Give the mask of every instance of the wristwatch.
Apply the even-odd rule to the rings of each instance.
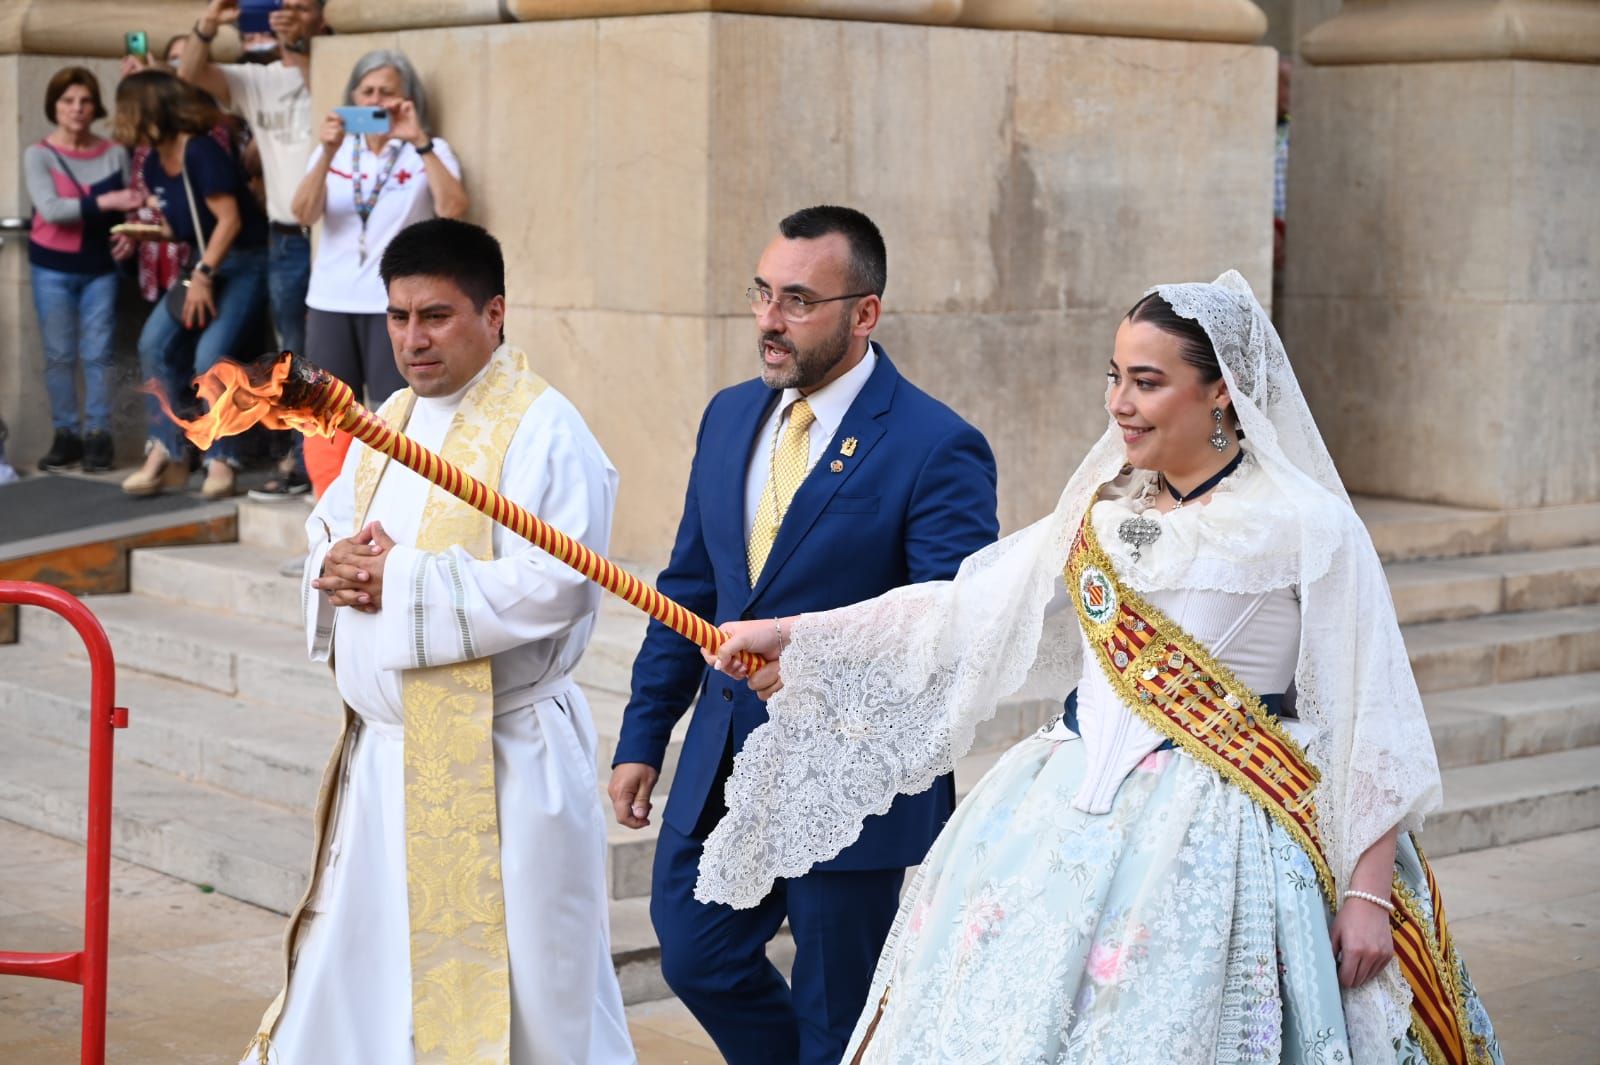
[[[428,155],[434,151],[434,142],[430,135],[427,143],[414,149],[418,155]]]
[[[214,278],[214,269],[208,264],[202,261],[195,266],[195,272],[210,278]]]

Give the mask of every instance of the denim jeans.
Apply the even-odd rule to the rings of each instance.
[[[84,378],[83,427],[86,432],[109,432],[111,427],[111,404],[115,381],[113,335],[118,278],[116,272],[98,275],[63,272],[32,265],[31,270],[33,298],[42,333],[45,356],[45,380],[54,429],[78,433],[80,428],[79,407],[76,383],[77,364],[82,361]]]
[[[158,382],[180,416],[185,416],[191,381],[225,357],[248,362],[256,352],[241,350],[241,345],[267,302],[267,254],[265,248],[243,249],[231,249],[216,273],[220,291],[216,317],[201,331],[187,331],[168,313],[163,300],[155,304],[138,339],[143,376]],[[163,415],[153,397],[149,402],[151,438],[162,443],[173,456],[182,454],[182,431]],[[204,455],[209,459],[235,460],[231,438],[223,437]]]
[[[268,260],[270,298],[273,323],[281,347],[303,356],[307,315],[306,298],[311,270],[310,241],[306,236],[282,232],[275,228],[269,233]]]
[[[303,357],[305,353],[307,310],[306,299],[311,269],[311,242],[305,235],[284,232],[274,228],[270,231],[268,264],[270,297],[273,323],[281,347]],[[301,474],[305,472],[302,434],[294,431],[292,448],[294,466]]]

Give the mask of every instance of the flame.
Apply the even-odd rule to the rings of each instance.
[[[286,352],[263,371],[263,361],[250,368],[230,360],[220,361],[193,381],[208,411],[193,420],[178,417],[160,385],[152,378],[141,389],[152,395],[166,416],[180,427],[191,442],[202,451],[207,450],[220,438],[239,434],[258,424],[277,430],[290,429],[309,435],[332,437],[336,429],[328,419],[308,407],[291,407],[282,403],[284,384],[291,371],[291,356]]]

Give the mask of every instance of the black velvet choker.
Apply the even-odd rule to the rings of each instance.
[[[1238,468],[1244,456],[1242,447],[1223,468],[1191,491],[1186,493],[1181,493],[1163,476],[1162,481],[1171,496],[1180,507],[1186,502],[1194,498],[1202,496],[1213,489]]]

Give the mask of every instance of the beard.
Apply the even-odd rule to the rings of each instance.
[[[763,333],[759,339],[757,353],[759,359],[763,358],[762,345],[769,344],[788,353],[792,359],[785,367],[768,367],[763,360],[761,378],[769,388],[778,389],[794,388],[803,391],[816,389],[848,354],[852,324],[849,315],[843,315],[835,333],[809,348],[798,348],[787,337],[773,333]]]

